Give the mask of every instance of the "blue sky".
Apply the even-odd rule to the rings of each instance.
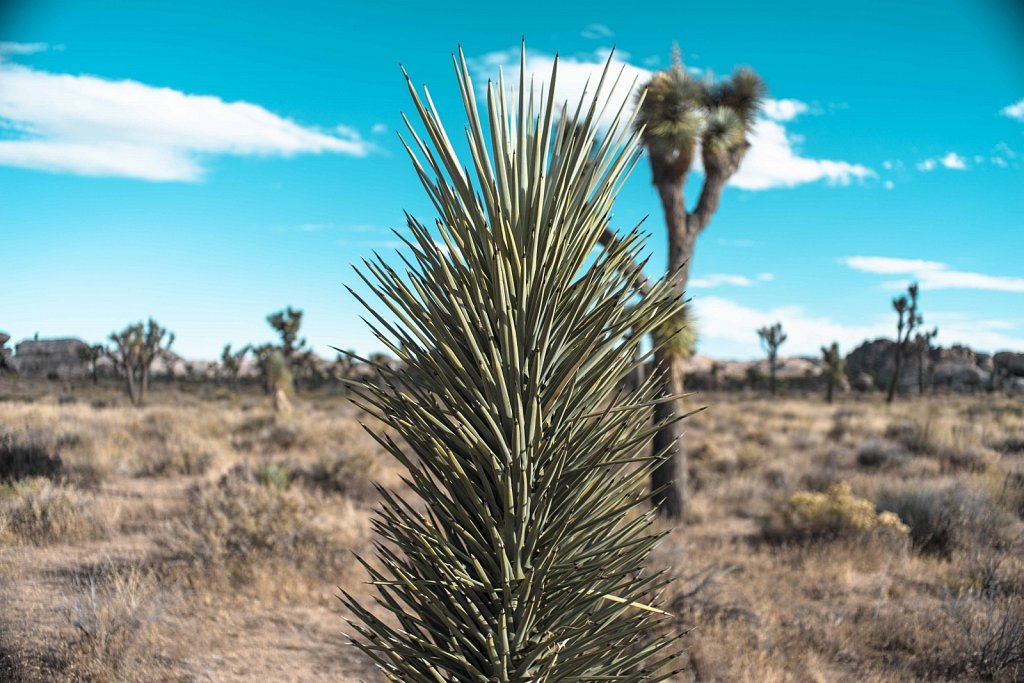
[[[0,4],[0,268],[0,328],[15,337],[75,335],[95,342],[128,323],[150,315],[177,332],[176,350],[190,357],[214,358],[223,344],[268,340],[265,314],[291,304],[306,310],[305,335],[326,356],[331,345],[367,352],[376,348],[343,285],[357,282],[349,265],[375,250],[391,251],[405,209],[429,222],[433,215],[394,133],[410,105],[398,62],[430,90],[456,131],[461,124],[450,54],[461,43],[482,83],[502,64],[517,69],[519,39],[527,38],[530,71],[544,75],[556,50],[563,56],[561,94],[577,97],[586,75],[603,63],[612,45],[627,74],[641,78],[668,64],[674,41],[694,72],[722,74],[749,64],[769,82],[771,101],[753,134],[753,148],[698,245],[691,282],[703,353],[736,358],[759,355],[755,327],[780,319],[790,332],[785,353],[811,353],[835,339],[847,350],[866,338],[892,333],[891,296],[913,278],[920,280],[926,323],[940,325],[940,343],[964,342],[983,350],[1024,347],[1024,16],[1016,3],[991,1],[670,3],[649,11],[613,3],[523,3],[486,9],[473,5],[316,2],[117,2],[43,0]],[[628,228],[650,213],[652,275],[664,262],[663,219],[643,163],[620,195],[614,221]],[[687,189],[692,199],[701,179],[696,173]]]

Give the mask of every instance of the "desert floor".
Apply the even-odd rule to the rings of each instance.
[[[340,588],[370,598],[353,552],[372,556],[370,517],[377,497],[370,482],[401,490],[400,472],[360,427],[360,413],[340,396],[301,393],[289,418],[276,418],[266,396],[220,387],[157,384],[146,408],[131,408],[117,387],[0,379],[0,681],[377,681],[380,676],[345,639],[346,614],[336,597]],[[680,643],[686,670],[677,680],[793,681],[1023,680],[1024,660],[1024,400],[995,395],[905,397],[888,407],[881,396],[843,396],[830,406],[820,397],[704,393],[689,400],[709,408],[686,421],[692,494],[687,520],[669,534],[650,562],[677,577],[664,603],[673,616],[663,627],[688,632]]]

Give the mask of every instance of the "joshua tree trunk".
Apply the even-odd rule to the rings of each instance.
[[[674,519],[681,518],[685,511],[688,476],[687,456],[682,438],[680,422],[674,420],[658,430],[652,441],[653,453],[666,453],[667,457],[659,467],[652,472],[651,485],[654,492],[653,502],[661,514]],[[663,374],[662,396],[682,394],[684,377],[679,356],[663,348],[654,354],[655,365]],[[684,412],[683,400],[677,399],[656,404],[653,413],[655,423],[669,420]],[[654,344],[663,344],[665,340],[655,339]]]
[[[834,380],[830,377],[827,382],[827,403],[831,404],[833,401],[834,386],[835,384]]]
[[[775,396],[777,392],[776,378],[777,364],[775,358],[771,358],[769,361],[770,383],[770,395]]]
[[[895,369],[894,374],[891,380],[887,397],[887,403],[892,403],[895,397],[901,374],[903,355],[902,343],[898,343],[896,348],[895,363]]]

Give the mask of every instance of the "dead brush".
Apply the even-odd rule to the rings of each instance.
[[[74,582],[74,596],[68,608],[66,618],[75,631],[60,654],[68,680],[102,683],[120,681],[150,681],[165,676],[156,639],[156,632],[169,602],[167,592],[161,589],[153,573],[137,566],[117,567],[108,563],[105,567],[92,569]]]
[[[18,542],[42,545],[107,537],[118,516],[118,510],[101,509],[94,495],[70,487],[58,485],[45,478],[37,477],[19,480],[10,484],[0,485],[0,539],[7,538]]]
[[[325,515],[319,498],[300,488],[289,487],[286,479],[271,474],[271,466],[259,471],[240,464],[221,477],[217,484],[192,487],[188,495],[188,513],[171,525],[161,544],[167,553],[185,568],[183,579],[195,588],[215,587],[225,582],[237,585],[251,585],[280,569],[306,575],[325,576],[341,571],[350,564],[348,551],[358,540],[362,525],[349,518],[340,520],[348,529],[347,536],[336,533],[321,522]]]

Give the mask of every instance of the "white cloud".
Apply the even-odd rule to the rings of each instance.
[[[739,170],[729,181],[729,185],[747,190],[761,190],[794,186],[823,180],[832,185],[847,185],[854,181],[873,177],[876,173],[863,165],[840,161],[803,157],[794,147],[794,138],[779,121],[761,117],[755,124],[750,136],[752,146]],[[557,102],[578,103],[589,78],[590,83],[588,92],[592,95],[608,54],[607,50],[597,50],[588,56],[559,58],[556,92]],[[613,102],[632,101],[632,91],[650,79],[652,71],[628,63],[628,54],[618,52],[612,61],[610,74],[614,77],[623,72],[616,85],[606,84],[601,96],[610,96]],[[506,84],[511,86],[519,82],[519,49],[488,53],[472,61],[471,67],[479,78],[496,79],[499,67],[505,67]],[[526,62],[527,81],[532,78],[537,88],[550,77],[553,57],[546,54],[528,51]],[[796,115],[804,111],[805,104],[796,100],[768,100],[766,106],[777,116]],[[616,112],[606,111],[601,123],[608,127]],[[695,168],[701,170],[698,157]]]
[[[785,306],[764,310],[758,310],[717,296],[697,296],[693,301],[701,346],[726,349],[729,354],[752,357],[761,355],[756,332],[757,328],[780,321],[789,338],[782,348],[783,356],[802,355],[819,355],[821,345],[837,341],[845,352],[866,340],[892,334],[888,322],[881,319],[874,323],[854,325],[841,324],[826,316],[813,316],[800,306]]]
[[[581,34],[584,38],[591,39],[597,39],[610,37],[614,35],[614,33],[608,26],[597,23],[588,25]]]
[[[1024,277],[996,276],[972,272],[951,270],[946,263],[911,259],[855,256],[841,259],[842,263],[858,271],[876,274],[891,275],[904,275],[919,282],[920,286],[925,290],[948,289],[967,289],[1024,293]],[[900,289],[905,286],[906,282],[891,282],[885,284],[892,288]]]
[[[1000,157],[991,157],[991,163],[1002,168],[1006,168],[1008,164],[1007,164],[1006,160]]]
[[[949,152],[939,161],[946,169],[961,170],[965,170],[966,166],[965,159],[959,155],[953,152]]]
[[[966,159],[957,153],[951,151],[939,158],[928,158],[917,163],[916,167],[919,171],[928,172],[935,170],[940,166],[947,169],[956,170],[966,170]]]
[[[378,122],[372,126],[371,131],[374,134],[379,135],[387,132],[388,128],[386,124],[382,122]]]
[[[883,169],[888,170],[892,170],[893,168],[893,162],[889,160],[886,160],[882,162]]]
[[[738,172],[731,179],[729,184],[747,190],[760,190],[794,186],[823,180],[832,185],[845,186],[856,180],[863,180],[875,176],[875,172],[863,165],[841,161],[803,157],[793,146],[785,128],[778,122],[762,119],[756,122],[750,136],[751,147]]]
[[[775,278],[774,274],[766,272],[762,272],[757,274],[756,279],[762,282],[772,282]]]
[[[697,289],[706,288],[713,288],[725,285],[731,286],[746,287],[753,284],[751,280],[745,276],[741,275],[727,274],[710,274],[702,277],[691,278],[688,283],[688,287]]]
[[[1019,121],[1024,122],[1024,99],[1012,104],[1005,107],[1000,111],[1001,115],[1018,120]]]
[[[857,324],[844,324],[828,316],[814,315],[799,306],[783,306],[765,310],[755,309],[724,298],[712,296],[697,296],[693,300],[701,348],[709,347],[714,354],[742,357],[760,357],[762,353],[757,340],[756,328],[780,321],[789,338],[780,352],[785,356],[806,355],[819,356],[821,346],[837,341],[845,354],[865,341],[881,337],[893,338],[895,332],[894,321],[884,314],[874,320]],[[979,351],[990,351],[1024,348],[1024,331],[1010,321],[977,319],[969,315],[956,313],[926,313],[927,325],[937,324],[939,328],[938,342],[946,346],[956,343],[966,344]]]
[[[763,113],[768,118],[776,121],[783,122],[789,121],[795,118],[799,115],[808,111],[809,107],[806,103],[793,99],[769,99],[765,100]]]
[[[37,42],[29,43],[7,42],[0,41],[0,58],[9,55],[28,55],[46,51],[49,46],[45,43]]]
[[[47,171],[92,176],[117,176],[158,181],[196,181],[203,176],[206,155],[231,155],[290,156],[302,153],[336,153],[364,157],[372,148],[355,130],[342,126],[328,132],[303,126],[245,101],[227,102],[215,96],[189,94],[169,88],[156,87],[129,80],[114,81],[87,75],[55,74],[0,61],[0,124],[19,132],[21,138],[0,140],[0,164]]]
[[[885,182],[884,180],[884,187],[886,190],[890,190],[894,189],[894,182],[890,180],[886,180]]]

